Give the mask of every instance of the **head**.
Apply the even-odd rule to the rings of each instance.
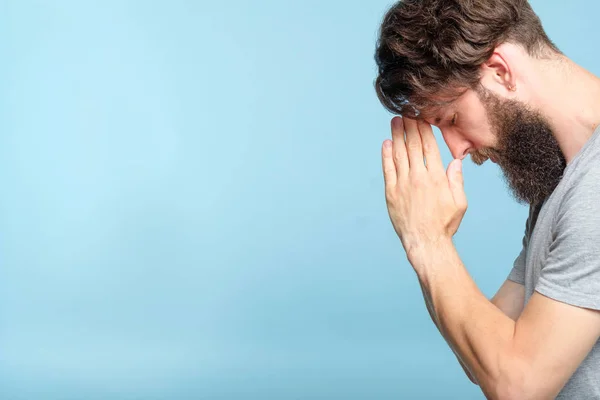
[[[379,99],[388,110],[405,117],[423,119],[439,128],[453,156],[462,160],[468,153],[477,165],[489,159],[499,164],[511,189],[518,200],[532,204],[542,201],[553,191],[562,176],[566,161],[554,136],[549,120],[536,105],[535,81],[536,69],[541,63],[559,61],[562,55],[545,33],[540,21],[526,0],[403,0],[394,5],[387,13],[382,24],[375,57],[379,70],[375,86]]]

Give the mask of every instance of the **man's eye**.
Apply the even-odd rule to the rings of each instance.
[[[457,114],[454,114],[452,119],[451,121],[451,125],[455,125],[457,117]]]

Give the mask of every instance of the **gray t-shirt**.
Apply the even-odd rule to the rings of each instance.
[[[600,310],[600,126],[566,168],[562,179],[552,194],[540,205],[531,205],[523,242],[523,247],[507,279],[525,285],[525,305],[535,291],[555,300],[575,306]],[[557,399],[600,399],[600,341],[598,341],[560,393]]]

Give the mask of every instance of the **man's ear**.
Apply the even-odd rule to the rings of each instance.
[[[499,45],[495,50],[491,57],[481,65],[481,82],[484,87],[497,93],[508,92],[512,92],[516,90],[516,80],[513,72],[511,69],[509,61],[509,52],[507,52],[503,45]]]

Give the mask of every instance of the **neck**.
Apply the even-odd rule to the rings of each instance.
[[[550,123],[558,143],[568,163],[574,158],[592,135],[594,131],[600,124],[600,79],[565,57],[559,60],[550,62],[553,66],[541,69],[540,78],[540,86],[538,102],[540,108],[548,119]]]

